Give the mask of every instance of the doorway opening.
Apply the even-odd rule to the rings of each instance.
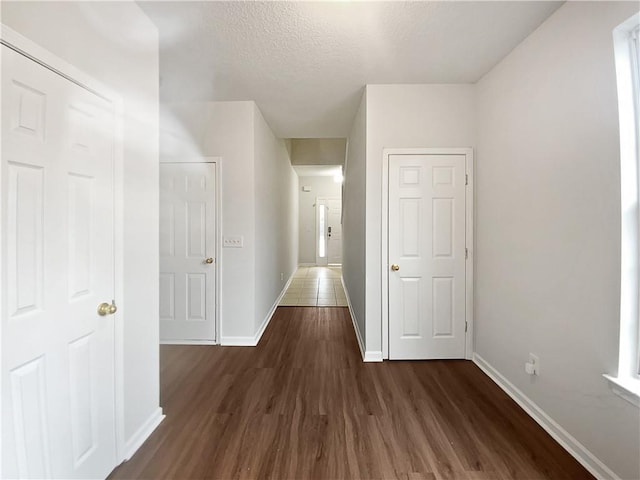
[[[300,266],[315,266],[342,265],[342,165],[300,166],[293,165],[299,180],[299,258],[298,262]]]

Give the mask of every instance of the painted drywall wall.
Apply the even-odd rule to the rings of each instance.
[[[305,176],[299,178],[299,187],[297,193],[297,201],[299,205],[299,256],[298,260],[300,264],[315,264],[316,260],[316,210],[315,205],[317,197],[342,197],[342,184],[334,181],[333,177],[327,176]],[[307,192],[302,190],[302,186],[309,186],[311,191]]]
[[[291,165],[289,155],[284,141],[276,138],[256,105],[254,103],[254,140],[255,230],[256,239],[255,266],[255,331],[259,332],[267,320],[275,303],[289,279],[297,269],[298,245],[298,213],[297,192],[298,178]]]
[[[163,161],[169,161],[173,158],[208,156],[222,156],[220,171],[221,203],[221,221],[222,235],[242,235],[244,239],[244,248],[222,248],[219,261],[221,289],[220,294],[220,329],[222,338],[251,338],[255,333],[255,283],[255,188],[254,165],[254,102],[212,102],[163,104],[161,119],[161,153]]]
[[[366,138],[366,302],[366,348],[368,352],[382,352],[382,320],[381,303],[383,267],[381,244],[382,220],[381,216],[382,202],[382,165],[384,148],[415,147],[474,147],[475,141],[474,85],[367,85]]]
[[[124,299],[118,299],[124,318],[124,387],[125,441],[130,442],[147,421],[158,415],[159,397],[158,318],[158,57],[158,37],[156,28],[134,2],[2,2],[2,22],[116,91],[124,98]]]
[[[295,138],[291,140],[291,163],[294,165],[341,165],[344,163],[346,143],[346,139],[342,138]]]
[[[342,273],[345,289],[348,296],[352,316],[357,329],[356,333],[360,342],[364,341],[366,331],[365,318],[365,288],[366,282],[365,257],[366,242],[365,219],[366,163],[367,147],[366,142],[367,120],[367,93],[365,89],[348,138],[344,175],[343,214],[343,258]]]
[[[601,374],[616,372],[620,292],[620,192],[618,118],[612,36],[612,29],[639,9],[635,3],[568,2],[478,83],[476,282],[476,352],[622,478],[640,478],[639,409],[612,394]],[[541,376],[532,379],[523,370],[529,351],[540,356]]]

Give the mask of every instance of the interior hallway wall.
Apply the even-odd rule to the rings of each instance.
[[[220,269],[220,337],[238,338],[254,336],[255,330],[255,221],[254,134],[254,102],[211,102],[163,104],[161,120],[161,156],[168,161],[172,158],[198,158],[204,156],[222,156],[220,169],[221,235],[243,235],[244,248],[221,248],[222,257],[217,264]]]
[[[601,374],[617,372],[620,300],[620,166],[617,103],[612,30],[639,9],[636,2],[567,2],[478,83],[477,151],[476,322],[476,351],[481,357],[622,478],[640,478],[640,446],[639,409],[613,394]],[[532,378],[523,371],[530,351],[540,356],[540,375]]]
[[[257,106],[254,104],[254,147],[255,219],[256,244],[255,263],[255,290],[256,294],[255,305],[255,331],[259,332],[263,328],[275,303],[286,284],[297,268],[298,248],[298,207],[297,196],[298,178],[291,165],[289,154],[284,141],[276,138]]]
[[[342,273],[345,290],[349,300],[351,312],[361,350],[365,351],[364,339],[366,331],[365,314],[365,292],[366,278],[365,261],[366,241],[365,218],[366,163],[367,147],[366,140],[367,118],[367,93],[365,89],[348,138],[344,170],[343,221],[343,258]]]
[[[316,260],[316,208],[315,206],[317,197],[342,197],[342,184],[334,181],[333,177],[329,176],[316,176],[312,177],[300,177],[297,198],[299,206],[299,253],[298,264],[315,264]],[[312,190],[308,192],[302,191],[302,186],[309,186]]]
[[[221,342],[228,344],[251,344],[276,297],[295,267],[297,260],[297,216],[295,191],[297,187],[295,173],[290,165],[288,149],[284,141],[275,137],[253,101],[240,102],[175,103],[163,105],[161,121],[161,153],[165,161],[175,157],[196,158],[204,156],[222,156],[220,172],[222,215],[222,235],[243,235],[244,248],[223,248],[219,266],[221,270]],[[285,280],[280,280],[281,271]]]
[[[366,114],[366,311],[366,349],[373,358],[382,358],[382,275],[387,273],[381,245],[382,237],[382,196],[383,148],[430,147],[473,147],[475,143],[475,86],[466,85],[367,85],[366,90],[367,107]]]
[[[119,301],[124,317],[124,404],[126,449],[133,448],[149,426],[159,419],[159,398],[158,251],[158,103],[159,89],[158,36],[157,29],[133,1],[117,2],[3,2],[1,6],[3,23],[122,95],[124,103],[124,220],[124,298]]]

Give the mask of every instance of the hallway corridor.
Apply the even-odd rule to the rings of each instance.
[[[518,478],[535,479],[590,479],[590,475],[470,361],[441,361],[362,363],[347,308],[288,307],[278,309],[258,347],[180,346],[161,346],[161,404],[167,417],[132,459],[114,471],[110,479],[357,479],[386,479],[425,480],[448,479],[489,480]]]

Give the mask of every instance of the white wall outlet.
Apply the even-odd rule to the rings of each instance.
[[[539,358],[536,354],[529,353],[529,361],[525,365],[525,372],[530,375],[540,375],[540,363]]]
[[[280,274],[280,280],[283,281],[284,279],[284,274],[282,271]]]
[[[243,248],[243,236],[224,236],[223,239],[223,247],[226,248]]]

